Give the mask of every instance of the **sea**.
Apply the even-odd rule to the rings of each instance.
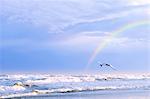
[[[11,98],[32,99],[81,99],[132,99],[150,99],[150,73],[122,73],[114,74],[116,73],[112,73],[110,74],[6,74],[0,75],[0,98]]]

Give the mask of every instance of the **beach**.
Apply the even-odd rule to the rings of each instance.
[[[149,99],[150,97],[150,90],[110,90],[112,91],[108,90],[106,91],[96,91],[84,92],[68,93],[59,94],[42,96],[28,97],[22,97],[22,99],[27,99],[25,98],[32,99]]]

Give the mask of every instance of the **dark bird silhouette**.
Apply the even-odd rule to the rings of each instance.
[[[110,64],[104,63],[99,65],[102,67],[105,66],[111,67],[113,70],[117,70]]]

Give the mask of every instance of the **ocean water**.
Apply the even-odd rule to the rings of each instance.
[[[4,98],[25,97],[36,97],[53,96],[57,96],[66,95],[68,93],[72,95],[73,94],[94,93],[92,92],[96,93],[100,91],[101,93],[105,93],[113,91],[117,92],[130,90],[130,91],[134,90],[135,91],[133,92],[142,90],[146,91],[150,91],[150,74],[147,73],[143,74],[123,74],[119,73],[121,74],[88,74],[80,75],[82,74],[74,75],[69,74],[64,75],[60,74],[56,75],[46,74],[30,74],[4,75],[0,75],[0,98]]]

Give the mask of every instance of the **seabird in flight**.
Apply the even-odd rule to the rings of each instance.
[[[99,65],[102,67],[103,66],[107,66],[112,68],[113,70],[117,70],[110,64],[104,63]]]

